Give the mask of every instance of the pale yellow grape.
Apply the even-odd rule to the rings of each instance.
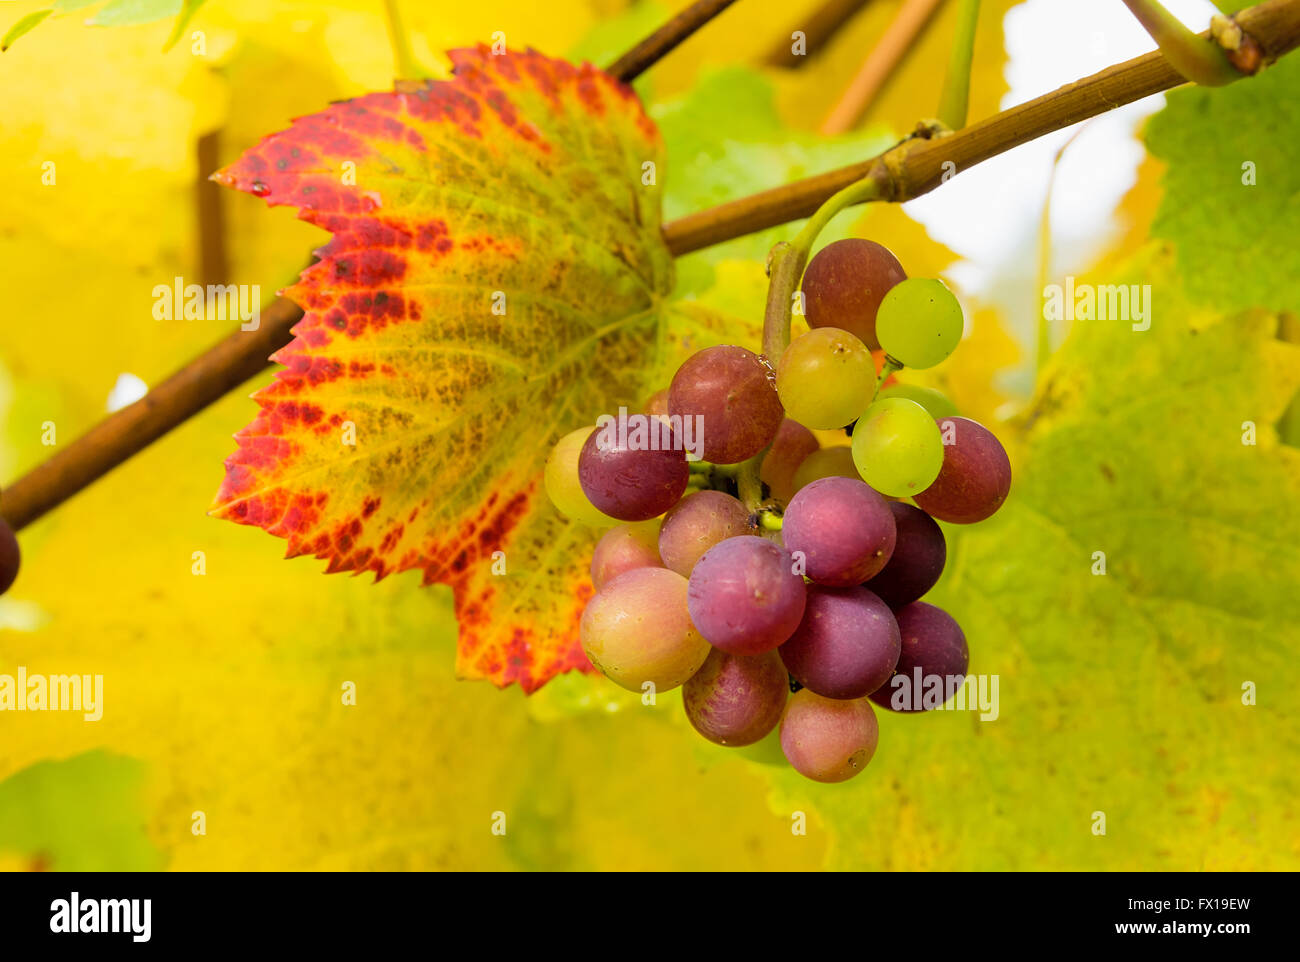
[[[862,341],[849,332],[834,327],[821,327],[795,338],[782,355],[777,372],[777,390],[787,415],[805,426],[816,429],[836,429],[851,423],[869,402],[875,385],[876,371],[870,352]]]
[[[811,482],[826,477],[841,477],[858,478],[859,474],[850,446],[846,444],[822,448],[809,454],[800,464],[794,473],[792,486],[795,493]]]
[[[600,527],[607,527],[618,523],[617,519],[612,518],[599,511],[588,499],[581,486],[578,475],[578,461],[583,445],[596,427],[590,426],[573,431],[561,438],[554,447],[547,459],[544,471],[544,486],[549,499],[559,512],[566,517],[577,522]]]
[[[943,466],[944,452],[941,433],[935,421],[921,405],[905,398],[889,398],[873,403],[858,421],[854,429],[852,444],[852,457],[863,480],[881,494],[893,497],[910,497],[922,492],[934,482]]]

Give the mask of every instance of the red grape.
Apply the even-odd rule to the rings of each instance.
[[[719,491],[705,490],[689,495],[668,511],[663,520],[658,537],[658,551],[664,565],[687,578],[703,554],[719,542],[731,537],[755,533],[749,512],[738,499]]]
[[[595,507],[605,514],[622,521],[642,521],[659,516],[680,499],[689,481],[689,471],[684,452],[673,439],[660,450],[629,447],[627,438],[620,439],[612,428],[596,428],[583,446],[578,463],[578,475],[583,491]],[[666,427],[662,434],[670,435]]]
[[[899,626],[888,606],[864,587],[834,588],[813,585],[808,587],[804,616],[794,634],[779,649],[781,659],[792,676],[807,689],[829,698],[844,699],[860,698],[873,692],[889,679],[898,660],[901,646]]]
[[[946,563],[946,542],[940,526],[927,514],[914,506],[901,502],[890,502],[889,506],[896,524],[896,541],[894,551],[883,569],[865,584],[893,609],[910,603],[921,597],[937,583]]]
[[[683,686],[683,701],[687,716],[693,727],[710,742],[731,747],[745,746],[758,742],[774,729],[779,721],[789,693],[788,675],[778,655],[772,651],[753,656],[733,655],[714,648],[700,670]]]
[[[876,334],[876,317],[881,301],[889,290],[907,276],[897,258],[886,247],[866,239],[850,238],[833,242],[817,253],[809,263],[802,280],[806,319],[811,328],[836,327],[854,334],[872,351],[881,347]]]
[[[688,604],[691,619],[705,639],[715,646],[733,654],[754,655],[775,648],[787,639],[798,626],[804,611],[806,591],[803,578],[792,571],[793,561],[788,552],[772,542],[756,536],[744,535],[724,540],[706,552],[694,568],[689,579]]]
[[[933,517],[952,523],[975,523],[986,519],[996,512],[1008,495],[1011,483],[1011,468],[1006,452],[993,433],[977,422],[963,417],[952,417],[937,421],[945,442],[942,466],[936,479],[923,491],[914,496],[917,505]]]
[[[902,640],[902,648],[893,677],[869,697],[880,706],[896,711],[913,712],[937,707],[955,693],[968,669],[969,655],[966,640],[960,627],[950,615],[938,607],[921,602],[914,602],[899,609],[895,613]],[[927,689],[937,683],[926,681],[936,677],[942,680],[942,701],[935,701],[935,695],[927,696]]]
[[[812,430],[789,418],[784,418],[767,454],[762,461],[759,474],[761,480],[768,485],[771,497],[782,502],[788,502],[795,492],[794,476],[803,461],[820,447]]]
[[[722,464],[738,463],[756,455],[773,440],[785,415],[768,367],[752,352],[736,346],[717,346],[700,351],[683,363],[672,380],[669,391],[669,409],[672,417],[702,417],[702,436],[695,441],[702,446],[701,457],[707,461]]]
[[[862,481],[843,477],[830,477],[814,481],[796,493],[785,510],[782,531],[784,545],[792,554],[804,556],[807,578],[820,584],[843,587],[862,583],[884,568],[895,547],[895,522],[888,501]]]

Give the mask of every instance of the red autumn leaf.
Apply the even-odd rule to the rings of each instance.
[[[494,56],[483,47],[453,52],[454,80],[412,84],[333,105],[267,138],[214,178],[277,205],[296,205],[300,217],[334,235],[287,295],[305,309],[292,342],[273,357],[285,367],[254,397],[262,410],[239,434],[213,513],[288,539],[288,554],[328,558],[330,572],[422,570],[424,582],[452,585],[460,627],[458,672],[531,691],[560,671],[590,668],[577,640],[577,622],[591,589],[586,568],[597,532],[565,521],[549,505],[540,480],[545,457],[556,438],[638,399],[665,380],[682,341],[719,341],[718,319],[664,302],[673,282],[673,263],[660,235],[661,138],[631,89],[589,65],[576,66],[532,52]]]

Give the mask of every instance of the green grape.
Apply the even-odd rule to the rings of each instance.
[[[917,385],[896,383],[880,391],[878,399],[897,397],[914,401],[926,409],[933,418],[937,420],[958,416],[960,412],[956,405],[944,394],[934,389]]]
[[[852,439],[852,458],[863,480],[881,494],[893,497],[913,496],[925,490],[937,477],[943,465],[944,451],[941,433],[935,421],[921,405],[905,398],[890,398],[874,402],[857,422]]]
[[[808,427],[818,429],[836,429],[851,423],[870,400],[876,376],[874,362],[865,344],[851,333],[834,327],[820,327],[797,337],[783,353],[777,371],[777,390],[787,416]]]
[[[559,440],[548,457],[544,468],[544,486],[549,499],[560,513],[571,520],[590,525],[604,527],[616,524],[617,520],[602,513],[588,499],[581,486],[578,474],[578,462],[583,446],[594,430],[595,426],[588,426],[569,433]]]
[[[955,296],[939,279],[909,278],[893,286],[882,300],[877,319],[877,335],[887,355],[907,367],[921,369],[933,367],[948,357],[956,347],[963,335],[964,321],[961,307]]]

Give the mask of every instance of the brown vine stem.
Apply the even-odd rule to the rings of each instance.
[[[633,47],[607,68],[606,72],[624,82],[629,83],[732,4],[736,0],[698,0],[675,16],[652,34]]]
[[[678,255],[811,215],[833,194],[869,176],[879,184],[879,200],[900,201],[922,195],[940,184],[950,160],[958,172],[1038,137],[1182,83],[1182,77],[1157,51],[1120,64],[944,137],[915,136],[878,157],[694,214],[665,225],[662,232],[669,250]],[[291,326],[302,316],[299,307],[278,298],[263,309],[258,331],[237,331],[154,388],[146,397],[115,413],[9,487],[0,500],[0,514],[16,529],[22,528],[229,391],[268,367],[268,356],[289,342]],[[1300,46],[1300,0],[1270,0],[1237,13],[1235,20],[1265,64]]]
[[[905,0],[904,4],[823,121],[820,130],[823,135],[833,136],[848,132],[858,124],[904,56],[914,48],[917,39],[943,0]]]
[[[870,0],[823,0],[822,5],[793,26],[776,42],[763,61],[769,66],[785,69],[798,69],[819,53],[850,20],[867,4]],[[796,30],[802,34],[804,53],[796,53],[794,49],[794,34]]]

